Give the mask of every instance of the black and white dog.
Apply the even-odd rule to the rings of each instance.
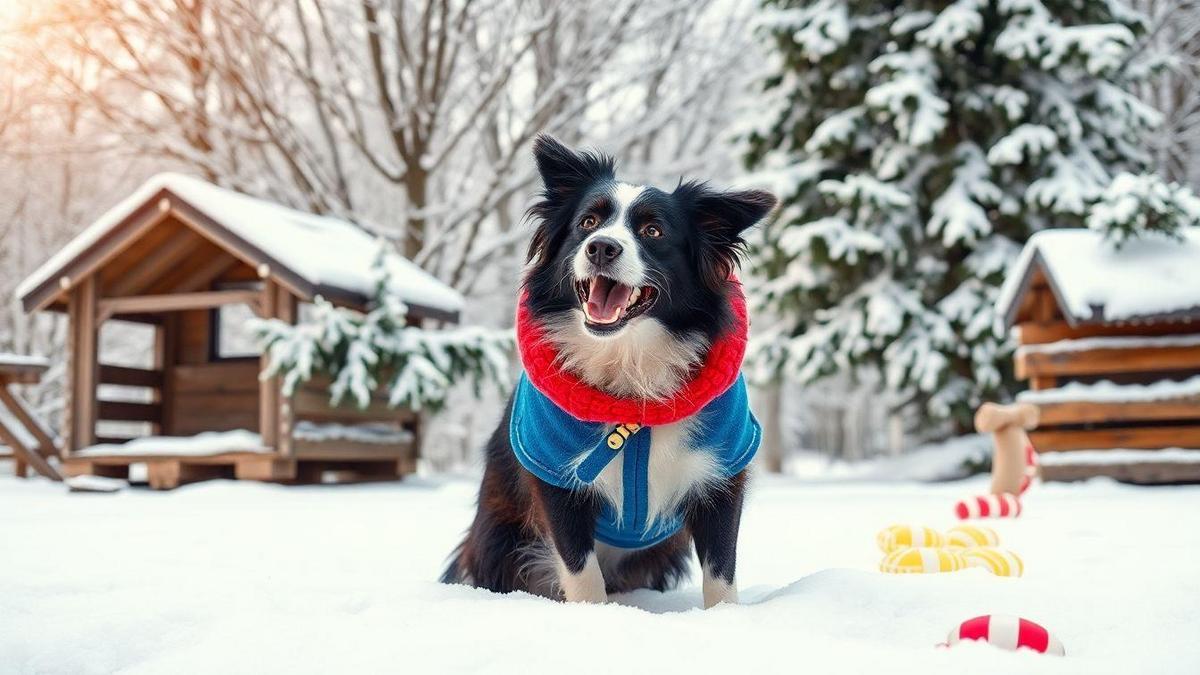
[[[545,189],[530,213],[538,224],[529,251],[518,322],[550,351],[521,348],[526,372],[486,450],[486,465],[474,520],[441,580],[506,592],[521,590],[573,601],[604,602],[608,593],[644,588],[667,590],[688,574],[691,541],[702,565],[704,606],[736,601],[735,570],[737,538],[746,483],[746,465],[758,444],[758,428],[745,403],[741,377],[714,402],[693,414],[665,423],[620,424],[635,421],[593,412],[597,400],[631,401],[641,410],[692,397],[716,345],[745,338],[744,300],[734,275],[744,243],[742,232],[768,214],[777,200],[762,191],[720,192],[696,182],[681,183],[671,192],[617,181],[612,157],[569,149],[546,135],[535,141],[534,154]],[[587,389],[584,406],[572,414],[594,424],[577,423],[553,402],[572,398]],[[631,540],[616,530],[603,537],[600,528],[606,518],[616,524],[637,522]],[[535,354],[554,354],[538,367],[555,372],[541,386],[533,379]],[[735,353],[734,372],[740,367],[741,351],[722,348],[721,354]],[[548,430],[560,419],[574,430]],[[716,437],[707,428],[723,425],[729,430]],[[564,457],[562,472],[546,458]]]

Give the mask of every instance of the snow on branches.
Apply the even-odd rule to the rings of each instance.
[[[1094,205],[1087,219],[1088,227],[1104,234],[1105,238],[1119,247],[1131,239],[1147,233],[1155,233],[1177,237],[1182,228],[1200,223],[1200,200],[1187,188],[1174,183],[1169,183],[1153,173],[1137,175],[1125,172],[1118,175],[1100,197],[1098,203]]]
[[[396,282],[387,260],[393,254],[384,245],[372,269],[376,281],[372,307],[365,313],[338,307],[317,296],[310,315],[295,325],[278,320],[255,320],[253,327],[270,362],[262,377],[281,376],[284,394],[290,396],[298,385],[319,374],[329,376],[331,402],[335,406],[347,399],[362,408],[370,404],[373,393],[383,388],[391,406],[437,409],[444,403],[453,385],[467,378],[477,390],[485,381],[506,388],[510,386],[510,357],[514,344],[513,331],[471,327],[428,329],[407,325],[407,308],[391,290]]]
[[[1117,0],[816,1],[764,0],[770,18],[761,23],[776,47],[778,70],[766,80],[767,91],[790,104],[750,135],[750,166],[766,171],[784,200],[777,217],[760,234],[753,253],[757,311],[776,322],[751,347],[749,372],[762,378],[786,377],[805,382],[836,374],[869,371],[885,384],[892,398],[923,407],[927,418],[957,420],[964,428],[980,400],[1006,396],[1013,390],[1009,339],[995,328],[994,305],[1007,263],[1032,232],[1049,227],[1086,226],[1105,231],[1116,244],[1142,232],[1167,232],[1200,216],[1194,195],[1153,175],[1148,139],[1163,117],[1131,92],[1155,67],[1137,45],[1147,32],[1146,19]]]

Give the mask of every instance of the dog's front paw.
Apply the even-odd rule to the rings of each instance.
[[[607,602],[606,584],[596,556],[594,552],[588,556],[582,569],[577,572],[573,572],[564,564],[560,564],[559,576],[564,598],[567,602],[580,602],[600,604]]]
[[[703,580],[703,590],[704,608],[708,609],[722,603],[737,604],[738,600],[736,581],[727,581],[720,577],[711,575],[706,569]]]

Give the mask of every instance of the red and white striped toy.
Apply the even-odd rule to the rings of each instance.
[[[993,518],[1018,517],[1021,512],[1021,504],[1018,496],[1006,493],[999,495],[990,494],[967,498],[956,503],[955,510],[957,517],[963,520],[975,518]]]
[[[961,641],[974,640],[981,640],[993,646],[1008,650],[1030,649],[1039,653],[1065,656],[1065,651],[1061,642],[1045,628],[1035,622],[1019,617],[1004,615],[983,615],[965,621],[948,635],[947,646],[953,646]]]
[[[1032,484],[1033,480],[1038,476],[1038,463],[1036,451],[1031,443],[1026,443],[1025,448],[1025,466],[1019,489],[1019,495],[1023,495],[1029,488]]]

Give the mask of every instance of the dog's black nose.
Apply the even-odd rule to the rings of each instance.
[[[589,242],[586,247],[586,255],[589,261],[596,265],[603,265],[612,261],[620,255],[623,249],[620,243],[609,237],[596,237]]]

